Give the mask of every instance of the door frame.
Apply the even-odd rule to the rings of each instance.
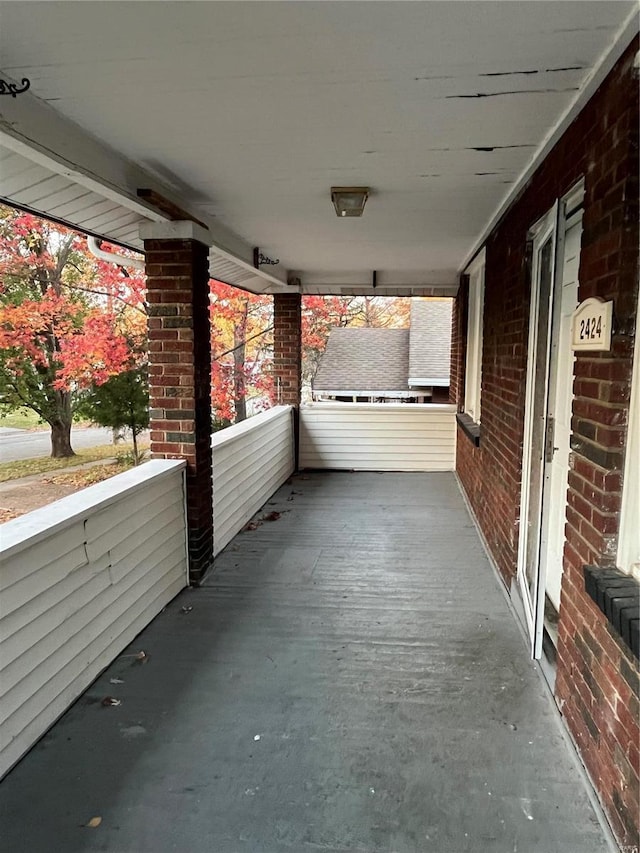
[[[562,285],[562,276],[565,232],[573,223],[575,212],[581,206],[584,194],[584,182],[580,181],[570,192],[556,202],[550,210],[534,224],[528,235],[532,245],[530,317],[528,338],[520,510],[519,536],[517,562],[517,584],[522,603],[524,619],[530,640],[531,658],[541,658],[544,622],[545,582],[541,564],[542,548],[549,538],[544,526],[549,514],[545,512],[545,490],[548,486],[549,475],[546,469],[544,442],[539,474],[541,484],[538,510],[540,521],[534,548],[533,596],[530,591],[526,572],[529,543],[528,522],[531,500],[532,447],[536,393],[542,392],[541,408],[544,413],[543,436],[547,436],[550,380],[552,334],[554,327],[554,313],[558,308],[558,280]],[[545,245],[550,236],[553,241],[551,279],[547,315],[547,329],[545,350],[542,356],[545,360],[543,389],[535,389],[535,379],[538,357],[537,344],[541,311],[540,300],[539,249]],[[566,495],[564,505],[566,514]]]

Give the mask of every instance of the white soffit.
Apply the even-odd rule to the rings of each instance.
[[[12,80],[31,79],[30,93],[0,99],[0,135],[18,155],[18,143],[59,164],[52,171],[113,202],[143,217],[157,218],[134,194],[141,184],[164,194],[211,227],[221,278],[225,259],[240,266],[225,277],[243,278],[248,289],[280,288],[292,269],[307,292],[370,292],[370,271],[379,270],[379,292],[450,295],[458,270],[495,212],[500,210],[583,88],[597,77],[597,68],[637,5],[630,2],[348,2],[76,3],[0,2],[2,73]],[[364,185],[373,188],[362,219],[338,220],[328,197],[331,185]],[[254,245],[282,263],[268,272],[251,270]],[[86,210],[98,217],[118,213],[88,195]],[[16,190],[27,193],[47,178],[36,176],[36,183]],[[59,192],[74,191],[61,182]]]
[[[142,250],[142,245],[138,235],[139,226],[149,219],[75,182],[72,178],[58,174],[0,144],[0,199],[21,208],[39,214],[89,233],[135,250]]]

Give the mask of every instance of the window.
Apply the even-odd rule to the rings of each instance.
[[[466,270],[469,280],[467,337],[465,379],[465,390],[464,411],[475,423],[480,424],[481,371],[482,366],[483,322],[484,292],[485,258],[484,249]]]
[[[627,441],[624,474],[617,563],[621,570],[634,576],[640,582],[640,487],[638,473],[640,465],[640,340],[637,336],[640,332],[640,311],[637,316],[631,391],[627,432]]]

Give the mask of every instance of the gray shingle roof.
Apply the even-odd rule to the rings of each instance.
[[[449,385],[451,340],[452,300],[422,299],[413,299],[411,305],[411,326],[408,379],[429,379],[428,385]]]
[[[312,385],[315,392],[370,392],[382,395],[386,392],[411,396],[410,379],[429,380],[420,384],[416,383],[411,387],[436,386],[448,386],[450,373],[450,344],[452,309],[452,300],[424,299],[413,299],[411,305],[411,329],[333,328]]]
[[[313,384],[314,391],[370,391],[374,392],[395,391],[408,392],[409,358],[409,329],[336,328],[332,328],[329,339]]]

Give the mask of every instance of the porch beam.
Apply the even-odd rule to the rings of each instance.
[[[198,584],[213,562],[213,518],[211,420],[211,346],[210,341],[208,236],[206,230],[190,221],[143,225],[141,232],[145,250],[149,315],[149,351],[151,453],[154,458],[183,458],[187,462],[186,495],[190,581]]]

